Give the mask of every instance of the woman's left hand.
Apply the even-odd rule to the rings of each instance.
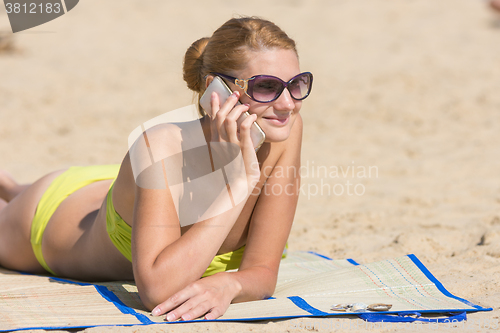
[[[190,284],[180,291],[171,296],[169,299],[155,307],[152,312],[155,317],[167,313],[166,317],[167,321],[184,320],[192,320],[204,315],[207,320],[215,319],[223,315],[229,306],[231,302],[237,295],[241,288],[241,286],[235,279],[231,277],[231,273],[222,272],[203,278]]]

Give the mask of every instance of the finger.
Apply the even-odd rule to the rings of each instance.
[[[248,111],[249,107],[248,103],[243,105],[239,105],[234,108],[231,111],[227,116],[225,122],[225,126],[226,132],[229,138],[230,142],[234,143],[238,143],[239,141],[238,128],[237,120],[238,122],[239,117],[241,117],[244,112]]]
[[[220,308],[216,307],[214,307],[205,315],[205,319],[208,320],[213,320],[219,318],[223,313]]]
[[[223,130],[223,125],[227,115],[234,107],[238,101],[240,96],[238,92],[234,91],[229,97],[221,107],[218,111],[216,117],[217,129],[218,127],[219,131]]]
[[[240,128],[240,140],[242,149],[252,147],[250,148],[254,149],[252,140],[251,139],[251,129],[253,124],[256,120],[257,119],[257,115],[253,114],[251,114],[241,123]]]
[[[191,298],[178,307],[171,311],[167,313],[166,317],[167,321],[174,321],[179,319],[186,320],[190,320],[201,316],[205,314],[210,308],[210,306],[206,299],[202,295],[198,295],[192,298]]]
[[[260,177],[260,170],[254,146],[251,137],[251,128],[258,117],[254,114],[252,114],[240,124],[240,146],[243,159],[245,162],[245,167],[247,175],[248,186],[251,188],[255,187]]]
[[[208,301],[203,301],[203,302],[196,305],[197,306],[191,307],[188,312],[187,310],[184,314],[181,315],[181,319],[185,321],[190,320],[192,320],[200,317],[206,314],[210,309],[210,305]]]
[[[194,295],[191,287],[189,286],[176,293],[162,303],[156,306],[152,311],[152,316],[158,316],[163,314],[177,307],[185,302]]]
[[[195,303],[193,303],[193,299],[190,299],[178,307],[171,311],[166,314],[166,320],[169,321],[175,321],[179,319],[184,315],[184,316],[191,310],[194,305],[195,307]],[[184,320],[188,320],[190,319],[186,319]]]
[[[236,105],[238,102],[240,97],[240,93],[238,91],[234,91],[220,107],[220,109],[224,109],[224,111],[226,114],[230,112]]]

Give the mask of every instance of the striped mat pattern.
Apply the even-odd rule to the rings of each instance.
[[[475,305],[448,292],[443,286],[413,254],[397,258],[361,265],[350,259],[342,260],[334,260],[313,252],[289,252],[287,257],[281,263],[276,290],[272,298],[266,300],[232,304],[224,315],[217,321],[246,321],[303,317],[346,315],[346,313],[331,310],[332,304],[347,303],[357,303],[372,304],[377,303],[392,304],[390,311],[381,313],[398,313],[406,311],[417,311],[421,313],[471,312],[492,310]],[[99,326],[168,324],[163,317],[152,317],[141,304],[136,287],[132,282],[120,282],[92,284],[45,276],[31,275],[0,269],[0,331],[34,329],[63,329]]]

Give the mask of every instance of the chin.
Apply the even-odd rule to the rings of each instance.
[[[270,142],[268,143],[275,142],[281,142],[287,140],[290,135],[290,129],[292,128],[283,128],[279,129],[273,128],[267,129],[263,129],[266,135],[265,142]]]
[[[262,119],[258,122],[265,134],[266,135],[265,142],[281,142],[287,140],[290,135],[291,131],[295,118],[294,116],[289,119],[289,123],[284,126],[280,125],[273,124],[273,121],[266,121],[266,119]]]

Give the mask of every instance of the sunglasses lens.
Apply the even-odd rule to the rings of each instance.
[[[275,78],[263,76],[254,79],[251,86],[252,90],[249,92],[256,101],[263,102],[267,102],[272,100],[280,93],[283,88],[283,84]]]
[[[280,96],[284,89],[285,83],[278,78],[273,76],[260,75],[248,81],[248,85],[247,94],[253,98],[256,102],[266,103],[274,100]],[[312,73],[302,73],[288,83],[287,87],[292,97],[296,100],[301,100],[307,97],[311,91],[312,81]]]
[[[292,97],[297,100],[301,100],[308,96],[309,93],[311,88],[312,82],[312,75],[309,73],[304,73],[292,80],[288,86],[288,90],[289,90]]]

